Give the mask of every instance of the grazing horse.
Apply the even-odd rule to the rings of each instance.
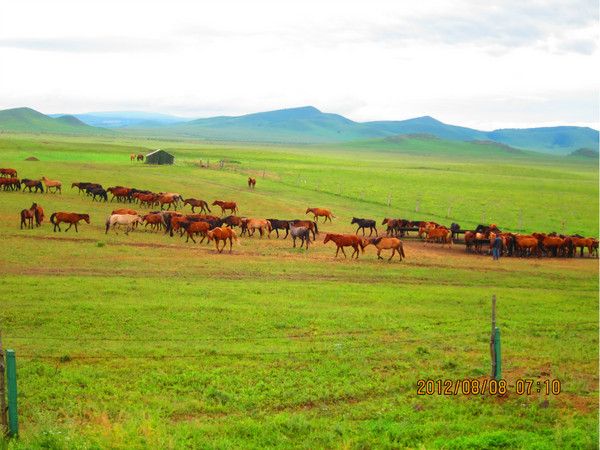
[[[528,256],[528,254],[534,254],[539,257],[541,255],[539,249],[539,245],[538,240],[534,236],[520,235],[515,235],[515,248],[518,253],[522,256]]]
[[[60,181],[56,180],[51,180],[44,176],[41,179],[46,187],[46,193],[50,193],[53,188],[55,193],[58,192],[62,194],[62,184]]]
[[[32,206],[35,205],[35,214],[36,226],[38,227],[42,225],[44,218],[44,211],[42,207],[41,206],[34,203]]]
[[[353,217],[351,224],[357,224],[358,226],[356,233],[357,235],[359,231],[362,227],[363,233],[363,237],[365,234],[365,228],[369,228],[370,230],[369,238],[372,234],[374,230],[376,235],[378,234],[376,227],[376,221],[371,219],[365,219],[357,218]]]
[[[370,245],[374,245],[377,249],[377,253],[378,259],[383,259],[381,256],[381,251],[385,249],[392,249],[392,253],[388,261],[391,261],[397,251],[400,261],[405,258],[405,254],[403,248],[403,244],[401,240],[397,238],[393,237],[381,237],[377,237],[366,239],[364,241],[364,247]]]
[[[290,221],[286,220],[270,219],[266,219],[271,223],[272,231],[276,231],[277,238],[279,238],[279,230],[285,230],[285,234],[284,239],[286,239],[289,233],[290,227]],[[270,234],[272,232],[269,232],[269,236]]]
[[[337,248],[335,257],[337,258],[340,248],[345,258],[347,257],[343,247],[352,247],[354,250],[351,256],[352,259],[355,254],[358,260],[359,250],[361,248],[364,254],[364,243],[362,239],[355,235],[333,234],[326,234],[325,238],[323,242],[325,244],[330,241],[332,241],[336,244]]]
[[[256,184],[256,179],[251,177],[249,177],[248,180],[248,186],[250,189],[254,189]]]
[[[181,227],[187,234],[186,243],[191,238],[194,243],[196,242],[193,236],[198,234],[202,235],[201,244],[207,236],[207,232],[211,229],[210,223],[203,221],[185,221],[181,223]]]
[[[139,224],[143,223],[143,218],[136,214],[134,215],[128,214],[111,214],[107,219],[105,225],[106,225],[105,232],[106,235],[111,227],[116,233],[116,226],[126,226],[125,234],[128,235],[138,223]]]
[[[545,236],[538,239],[541,249],[547,253],[552,255],[557,258],[559,250],[563,247],[564,243],[564,239],[557,236]]]
[[[248,236],[253,236],[256,230],[259,230],[260,235],[261,239],[263,237],[263,233],[267,233],[267,234],[270,239],[270,233],[272,229],[271,223],[266,219],[244,218],[242,221],[242,227],[243,231],[247,231]]]
[[[33,188],[37,194],[38,190],[44,193],[44,189],[41,180],[22,179],[20,183],[26,187],[23,189],[23,193],[27,187],[29,190],[31,193]]]
[[[292,225],[298,227],[302,226],[306,227],[310,229],[313,235],[313,240],[317,239],[316,238],[316,234],[319,234],[318,225],[316,221],[305,220],[301,220],[295,219],[297,220],[290,221],[290,225]]]
[[[25,209],[21,210],[20,215],[21,220],[20,223],[20,228],[23,229],[22,227],[34,229],[33,221],[36,216],[37,208],[37,204],[33,203],[30,209]]]
[[[195,207],[197,207],[201,208],[200,212],[211,212],[207,202],[203,200],[191,198],[190,198],[183,200],[183,205],[189,204],[192,208],[192,211],[195,212]]]
[[[0,168],[0,177],[5,177],[12,178],[17,177],[17,172],[15,169],[9,168]]]
[[[4,191],[10,190],[12,191],[17,190],[21,190],[21,183],[19,179],[17,178],[0,178],[0,186],[2,186]]]
[[[221,254],[227,243],[227,240],[229,240],[230,250],[230,254],[232,251],[232,244],[234,239],[237,243],[239,241],[235,232],[232,228],[224,227],[218,227],[207,232],[208,242],[214,240],[217,251]],[[219,242],[224,240],[223,247],[219,250]]]
[[[594,243],[592,238],[585,238],[575,237],[571,239],[574,250],[574,252],[576,255],[578,247],[580,250],[580,257],[583,257],[584,253],[584,248],[587,248],[590,256],[591,257],[594,252],[593,249]]]
[[[384,218],[381,225],[387,225],[386,235],[389,236],[398,236],[400,233],[401,219],[385,218]]]
[[[224,215],[226,211],[231,211],[232,214],[238,214],[239,210],[236,202],[228,202],[219,200],[215,200],[212,204],[212,206],[216,206],[217,205],[221,208],[222,212],[222,215]]]
[[[137,161],[139,162],[143,162],[144,160],[144,155],[140,153],[140,154],[137,155]]]
[[[130,156],[130,161],[133,162],[134,162],[134,161],[136,157],[137,156],[133,153],[131,153]]]
[[[431,242],[437,239],[437,240],[441,241],[442,245],[447,244],[451,246],[453,242],[452,239],[452,232],[444,227],[439,227],[437,228],[430,229],[426,231],[426,243]]]
[[[90,219],[88,214],[83,214],[68,212],[54,212],[50,217],[50,221],[54,226],[54,233],[58,229],[59,233],[61,231],[60,226],[61,222],[69,223],[69,225],[65,231],[65,232],[69,230],[75,224],[75,231],[78,232],[77,223],[83,219],[86,223],[90,224]]]
[[[296,248],[296,240],[297,238],[301,239],[301,243],[300,248],[302,248],[304,244],[307,251],[309,246],[310,240],[310,229],[306,227],[296,227],[292,225],[289,228],[290,233],[293,240],[293,247]]]
[[[329,210],[320,208],[307,208],[305,214],[311,213],[314,215],[314,219],[317,223],[318,221],[318,217],[324,217],[324,221],[325,223],[328,219],[331,223],[332,222],[332,218],[336,218]]]

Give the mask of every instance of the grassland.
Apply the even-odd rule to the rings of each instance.
[[[103,220],[115,204],[98,204],[66,188],[63,196],[0,192],[0,231],[3,237],[0,320],[4,343],[18,352],[21,423],[21,439],[10,444],[15,448],[230,448],[234,447],[355,448],[598,448],[598,260],[493,260],[464,253],[460,247],[449,250],[408,241],[406,262],[378,262],[371,247],[356,261],[334,261],[334,249],[317,242],[307,251],[292,248],[289,240],[243,239],[232,254],[217,255],[212,248],[153,233],[103,234]],[[301,218],[307,206],[330,206],[338,218],[322,230],[352,231],[350,217],[408,216],[474,225],[485,219],[510,228],[524,230],[561,230],[598,235],[598,169],[582,161],[506,152],[500,148],[414,139],[393,143],[363,143],[345,147],[267,147],[153,140],[4,135],[0,139],[0,165],[17,168],[22,176],[59,178],[69,185],[73,181],[90,181],[180,192],[188,197],[236,199],[244,216]],[[489,298],[494,292],[499,298],[498,316],[503,335],[504,375],[512,388],[517,378],[561,379],[564,391],[560,395],[456,396],[416,396],[417,379],[483,377],[489,372]],[[59,209],[91,213],[92,223],[81,227],[79,234],[52,233],[50,225],[30,231],[18,231],[17,212],[35,200],[51,212]],[[167,147],[178,159],[174,167],[150,167],[128,162],[131,151]],[[256,192],[245,188],[247,174],[259,175]],[[221,171],[215,163],[222,158],[228,161]],[[197,167],[208,159],[213,169]],[[35,155],[40,162],[23,161]]]

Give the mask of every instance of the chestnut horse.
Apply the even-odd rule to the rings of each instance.
[[[164,194],[159,194],[159,196],[157,200],[160,205],[161,211],[163,208],[164,204],[168,204],[168,210],[170,209],[171,205],[173,205],[175,210],[177,209],[178,201],[183,199],[181,195],[176,193],[162,193]]]
[[[584,248],[587,248],[589,253],[590,257],[593,255],[594,251],[593,249],[594,245],[594,240],[591,238],[586,238],[572,237],[572,243],[574,250],[574,252],[576,255],[578,247],[580,250],[580,257],[584,257]]]
[[[261,239],[263,237],[263,233],[267,233],[267,234],[270,239],[270,233],[272,229],[271,223],[266,219],[244,218],[241,226],[243,230],[248,232],[248,236],[253,236],[256,230],[259,230],[260,235]]]
[[[60,226],[61,222],[69,223],[69,225],[65,231],[65,232],[69,230],[75,224],[75,231],[78,232],[77,223],[82,220],[89,224],[90,223],[90,219],[88,214],[84,214],[65,212],[54,212],[50,217],[50,221],[54,226],[54,233],[58,229],[59,233],[61,231]]]
[[[431,242],[437,239],[441,240],[442,246],[447,243],[450,247],[452,244],[452,232],[448,229],[444,227],[439,227],[437,228],[430,229],[425,232],[426,236],[426,243]]]
[[[232,251],[232,244],[234,239],[238,243],[238,239],[234,229],[222,226],[214,229],[207,232],[208,242],[214,240],[217,251],[221,254],[225,247],[228,239],[229,240],[230,250],[230,254]],[[219,250],[219,242],[223,240],[223,247]]]
[[[199,199],[190,198],[183,200],[183,205],[189,204],[192,208],[192,211],[195,212],[195,207],[199,207],[201,212],[211,212],[211,211],[206,201]]]
[[[17,177],[17,172],[15,169],[9,168],[0,168],[0,177],[9,177],[7,178]]]
[[[207,233],[210,229],[210,225],[208,222],[200,221],[185,221],[180,224],[182,229],[187,233],[186,243],[191,238],[195,244],[196,242],[193,236],[198,234],[202,235],[201,244],[207,236]]]
[[[20,228],[23,229],[23,227],[34,229],[33,222],[34,218],[36,218],[37,204],[33,203],[30,209],[25,209],[21,210],[20,216],[21,220],[20,224]]]
[[[305,227],[312,231],[314,241],[316,238],[316,234],[319,234],[318,225],[316,221],[304,220],[294,220],[289,222],[290,227],[292,225],[296,227]]]
[[[239,210],[236,202],[228,202],[219,200],[215,200],[212,204],[212,206],[216,206],[217,205],[221,208],[222,212],[222,215],[224,215],[226,211],[231,211],[232,214],[236,214],[239,213]]]
[[[133,153],[131,153],[130,156],[130,161],[133,162],[134,162],[134,161],[136,157],[137,156]]]
[[[249,177],[248,180],[248,186],[250,189],[254,189],[256,184],[256,179],[254,178]]]
[[[55,193],[58,192],[62,194],[62,184],[60,181],[56,180],[51,180],[44,176],[41,179],[46,187],[46,193],[50,193],[53,188]]]
[[[318,217],[324,217],[324,221],[325,223],[328,219],[331,223],[332,222],[332,218],[336,218],[329,210],[320,208],[307,208],[305,214],[312,213],[314,216],[314,220],[318,222]]]
[[[137,161],[143,162],[144,160],[144,155],[142,154],[138,154],[137,157]]]
[[[376,237],[374,238],[369,238],[364,240],[364,247],[370,245],[374,245],[377,249],[377,253],[378,259],[383,259],[381,256],[381,251],[385,249],[392,249],[392,253],[388,261],[391,261],[393,257],[397,252],[401,262],[405,254],[403,248],[403,244],[401,240],[397,238],[393,237]]]
[[[42,225],[44,218],[44,211],[42,207],[41,206],[34,203],[34,205],[36,205],[35,211],[35,215],[36,225],[38,227]],[[33,204],[32,207],[33,209]]]
[[[539,257],[540,255],[539,247],[539,243],[537,239],[533,236],[521,235],[515,235],[515,247],[518,252],[520,252],[520,256],[527,256],[528,250],[532,254],[534,254]]]
[[[116,197],[117,201],[117,202],[122,201],[128,200],[131,189],[126,187],[118,186],[114,187],[110,187],[106,189],[106,192],[110,192],[112,194],[111,203]]]
[[[340,248],[346,259],[347,256],[343,247],[352,247],[354,250],[351,256],[352,259],[355,254],[358,260],[359,250],[360,248],[364,254],[364,244],[363,240],[354,234],[350,235],[338,234],[326,234],[325,238],[323,242],[325,244],[330,241],[332,241],[336,244],[337,248],[335,257],[337,258]]]

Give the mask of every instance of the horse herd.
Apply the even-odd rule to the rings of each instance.
[[[122,186],[104,188],[101,184],[89,182],[73,182],[71,188],[78,188],[79,194],[85,193],[93,201],[113,201],[138,205],[142,208],[156,209],[146,214],[139,214],[135,208],[115,208],[105,222],[105,233],[118,228],[125,228],[125,235],[140,226],[172,236],[176,233],[195,243],[196,237],[201,236],[200,243],[214,241],[218,252],[222,252],[228,241],[230,253],[234,242],[238,242],[238,235],[234,229],[239,227],[239,235],[251,237],[258,233],[261,238],[266,235],[270,239],[273,231],[278,239],[281,231],[285,240],[290,235],[294,248],[300,242],[300,248],[308,249],[319,233],[318,221],[321,216],[324,223],[337,217],[329,210],[322,208],[307,208],[304,214],[312,214],[312,220],[301,219],[285,220],[272,218],[266,219],[239,216],[239,205],[233,201],[214,200],[211,204],[202,199],[190,198],[185,199],[177,192],[155,192]],[[353,248],[351,258],[356,258],[369,245],[376,247],[379,259],[383,250],[392,250],[390,260],[397,254],[400,260],[405,256],[401,238],[410,237],[411,231],[427,243],[439,243],[450,246],[459,234],[463,234],[467,251],[482,253],[492,248],[497,237],[501,238],[502,246],[501,253],[507,256],[536,256],[571,257],[587,249],[590,256],[598,254],[598,240],[577,235],[566,236],[555,233],[534,233],[529,236],[500,231],[496,225],[480,225],[474,230],[461,230],[460,224],[452,223],[449,227],[430,221],[417,221],[405,219],[384,218],[380,225],[386,226],[385,235],[378,236],[377,221],[373,219],[353,217],[350,224],[357,226],[355,234],[326,234],[323,243],[333,242],[336,246],[336,258],[340,251],[347,258],[344,247]],[[55,232],[61,231],[60,223],[69,224],[65,231],[74,226],[76,233],[80,221],[91,222],[88,214],[57,212],[49,216]],[[33,228],[33,221],[39,227],[44,219],[44,210],[35,202],[30,208],[21,211],[21,228]],[[61,193],[61,182],[44,178],[37,180],[39,190],[43,192],[42,182],[46,187],[46,193],[52,188],[57,192]],[[6,180],[16,179],[17,172],[13,169],[0,169],[0,184],[8,191]],[[18,184],[37,189],[31,180],[23,179]],[[187,215],[176,210],[189,206],[193,212]],[[211,206],[220,208],[221,216],[212,215]],[[253,189],[256,181],[249,177],[248,188]],[[357,236],[362,229],[362,237]]]

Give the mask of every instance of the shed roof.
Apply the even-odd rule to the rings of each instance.
[[[162,153],[160,152],[167,154],[171,156],[173,156],[173,155],[169,153],[164,150],[160,149],[158,149],[154,151],[147,154],[146,157],[159,153]]]

